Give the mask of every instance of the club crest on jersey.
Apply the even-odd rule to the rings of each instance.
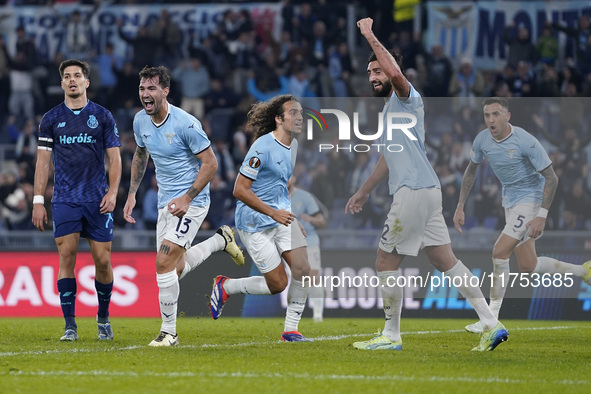
[[[99,124],[98,121],[94,115],[90,115],[88,120],[87,123],[88,127],[92,128],[93,129],[97,127],[98,127]]]
[[[252,157],[249,161],[249,166],[252,168],[257,168],[259,167],[261,163],[260,159],[256,157]]]
[[[165,134],[165,135],[168,139],[170,145],[172,145],[173,139],[173,137],[177,134],[173,133],[171,134]]]

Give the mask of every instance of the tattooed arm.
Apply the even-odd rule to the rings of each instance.
[[[545,183],[543,191],[543,198],[542,202],[541,207],[549,210],[555,195],[557,189],[558,183],[558,177],[555,172],[552,165],[550,165],[545,169],[540,172],[545,178]]]
[[[551,164],[549,166],[540,172],[544,176],[545,180],[541,209],[549,210],[550,207],[554,198],[558,183],[558,178]],[[529,228],[529,236],[532,238],[536,238],[540,236],[545,228],[547,211],[544,215],[540,216],[540,214],[526,224],[526,227]]]
[[[456,229],[459,233],[463,233],[461,227],[464,223],[465,218],[464,211],[464,206],[470,192],[475,182],[477,172],[478,164],[476,164],[470,160],[468,165],[463,176],[462,181],[460,192],[459,200],[453,219],[454,225]]]
[[[131,168],[131,176],[128,197],[124,209],[124,219],[130,223],[135,223],[135,219],[131,215],[132,211],[135,206],[136,202],[135,196],[146,170],[149,157],[149,154],[146,148],[138,146],[134,155]]]
[[[410,94],[410,85],[403,73],[397,62],[390,52],[381,44],[372,31],[373,20],[370,18],[365,18],[358,21],[357,24],[361,33],[367,40],[376,56],[382,72],[384,72],[392,84],[398,98],[403,100],[408,98]]]

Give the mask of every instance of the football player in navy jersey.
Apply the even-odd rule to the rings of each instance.
[[[113,340],[113,334],[109,319],[109,307],[113,285],[113,273],[111,265],[111,244],[113,236],[113,215],[121,173],[120,140],[115,122],[110,111],[87,99],[87,90],[90,84],[88,63],[72,59],[60,63],[61,86],[65,93],[65,101],[43,115],[39,129],[38,155],[34,183],[34,203],[32,222],[42,232],[47,221],[47,213],[44,206],[44,196],[48,180],[50,160],[53,152],[54,184],[52,204],[53,231],[59,254],[59,270],[57,284],[62,311],[65,319],[65,333],[60,341],[74,341],[78,339],[75,311],[76,286],[75,265],[80,236],[87,238],[95,265],[95,283],[98,299],[97,323],[99,340]],[[105,154],[107,158],[109,172],[108,179],[105,169]]]

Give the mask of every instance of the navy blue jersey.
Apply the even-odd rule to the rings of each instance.
[[[108,110],[92,101],[88,101],[87,105],[79,111],[74,111],[62,103],[49,111],[43,116],[39,128],[39,138],[38,149],[53,151],[53,160],[55,171],[54,188],[52,202],[57,203],[73,202],[80,203],[100,202],[109,189],[105,168],[105,157],[106,149],[120,146],[118,131],[112,115]]]

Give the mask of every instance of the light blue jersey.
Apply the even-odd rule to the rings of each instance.
[[[196,156],[210,147],[211,143],[203,130],[200,122],[193,116],[169,103],[169,113],[166,119],[161,125],[157,126],[152,122],[151,117],[142,110],[134,116],[133,127],[136,142],[139,147],[146,148],[152,157],[156,170],[156,177],[158,185],[158,209],[163,208],[173,199],[186,193],[195,181],[202,163]],[[209,192],[209,183],[204,188],[192,201],[191,205],[203,207],[208,206],[210,201]]]
[[[240,169],[240,174],[252,180],[251,190],[266,204],[276,209],[292,210],[288,193],[287,182],[291,175],[295,162],[297,150],[297,140],[293,140],[290,147],[285,146],[275,138],[272,132],[258,138],[250,148]],[[236,207],[235,215],[236,227],[241,230],[252,233],[275,227],[280,225],[270,217],[249,207],[239,200]]]
[[[425,149],[424,106],[422,98],[410,83],[410,97],[406,100],[400,100],[394,91],[383,108],[384,124],[384,131],[380,142],[386,146],[400,146],[403,150],[391,152],[384,148],[383,153],[389,171],[389,192],[393,195],[396,191],[405,186],[413,190],[428,188],[441,188],[439,180],[427,158]],[[396,129],[392,131],[390,140],[388,140],[387,126],[388,122],[388,113],[405,113],[414,115],[417,122],[415,126],[406,129],[418,140],[411,140],[403,131]],[[396,124],[411,123],[412,119],[404,117],[395,117],[391,122]]]
[[[310,216],[314,216],[320,212],[320,209],[313,195],[307,191],[297,188],[295,188],[291,195],[291,200],[292,212],[297,216],[299,221],[303,226],[307,235],[306,239],[308,247],[319,247],[320,243],[318,235],[314,226],[309,222],[304,221],[300,219],[300,215],[305,214]]]
[[[509,209],[518,203],[534,203],[541,204],[543,196],[543,190],[545,183],[545,178],[539,173],[552,164],[546,152],[538,140],[522,128],[511,126],[512,131],[503,141],[494,141],[489,129],[483,130],[476,136],[471,153],[471,161],[479,165],[486,156],[493,171],[502,184],[502,206]]]

